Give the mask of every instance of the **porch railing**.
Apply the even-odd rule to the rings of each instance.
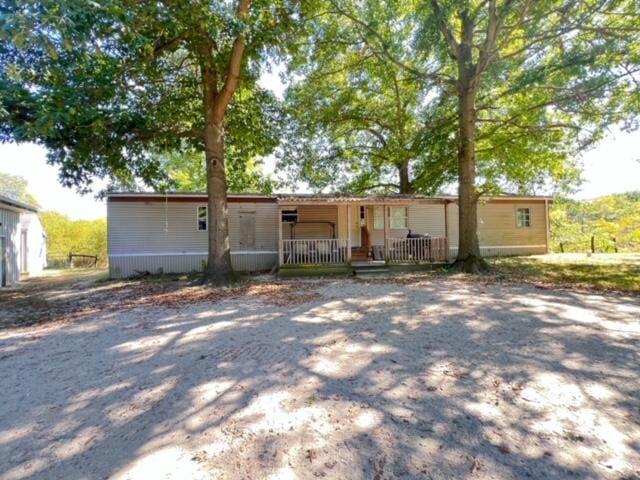
[[[282,260],[285,265],[328,264],[342,264],[346,263],[347,239],[282,239]]]
[[[447,239],[439,237],[423,237],[419,238],[391,238],[387,239],[386,252],[389,263],[410,263],[433,262],[445,262],[447,259]]]

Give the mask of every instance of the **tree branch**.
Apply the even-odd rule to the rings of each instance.
[[[240,76],[246,42],[244,33],[239,33],[233,44],[227,74],[223,86],[219,92],[216,99],[215,114],[216,118],[221,121],[232,97],[238,86],[240,81]],[[244,20],[248,15],[251,4],[251,0],[239,0],[236,16],[240,20]]]

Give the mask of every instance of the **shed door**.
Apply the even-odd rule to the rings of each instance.
[[[5,238],[0,236],[0,287],[1,287],[6,285],[6,281],[5,252]]]
[[[255,212],[240,212],[239,223],[239,245],[241,250],[255,250]]]
[[[21,231],[20,252],[20,273],[28,273],[28,252],[27,231],[25,230]]]

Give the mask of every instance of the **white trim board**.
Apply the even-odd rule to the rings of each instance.
[[[209,252],[161,252],[159,253],[144,253],[122,254],[108,254],[109,257],[119,258],[130,257],[140,257],[163,256],[207,256]],[[274,254],[278,254],[278,251],[233,251],[229,253],[232,255],[241,255],[248,254],[257,255],[268,254],[272,255]]]

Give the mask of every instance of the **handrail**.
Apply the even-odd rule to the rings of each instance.
[[[386,248],[387,260],[391,263],[412,263],[435,262],[445,262],[448,256],[447,247],[447,239],[442,237],[420,237],[416,238],[388,238]]]

